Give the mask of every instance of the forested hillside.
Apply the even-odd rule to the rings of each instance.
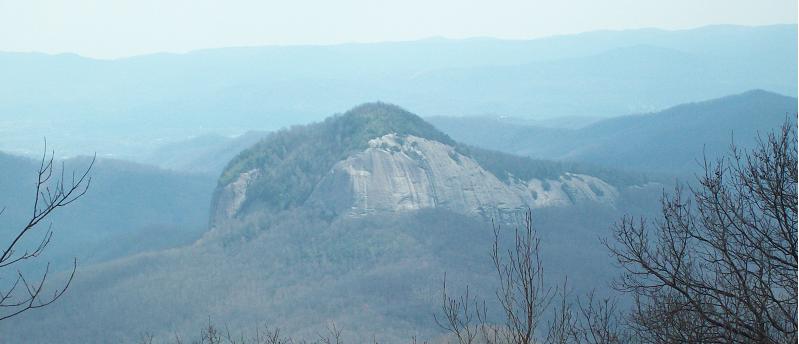
[[[60,268],[72,263],[72,257],[77,258],[82,265],[104,261],[146,251],[155,251],[170,247],[188,244],[195,240],[205,231],[208,207],[214,183],[213,177],[209,176],[171,172],[150,166],[121,161],[98,159],[91,170],[91,190],[82,199],[66,208],[57,210],[50,219],[53,225],[54,236],[44,255]],[[0,153],[0,208],[5,208],[0,220],[9,235],[27,223],[33,208],[37,171],[40,161]],[[79,172],[89,166],[91,159],[86,157],[63,160],[65,176],[69,177],[73,171]],[[55,173],[61,173],[58,165]]]
[[[107,262],[82,266],[68,294],[44,312],[27,312],[11,327],[0,328],[29,343],[45,343],[62,338],[80,338],[82,343],[135,340],[146,331],[161,339],[173,338],[175,333],[188,335],[210,317],[241,330],[265,321],[299,337],[313,338],[333,321],[358,342],[374,337],[385,342],[405,342],[410,334],[431,338],[443,334],[431,316],[437,309],[444,272],[452,283],[469,282],[476,295],[492,295],[491,265],[487,257],[491,240],[491,208],[503,208],[507,217],[494,219],[510,233],[521,210],[532,206],[543,240],[552,283],[561,283],[567,276],[571,287],[581,291],[610,280],[609,258],[597,238],[608,235],[609,225],[622,213],[651,214],[662,185],[620,173],[612,184],[589,174],[596,170],[611,176],[613,171],[516,157],[460,145],[417,116],[393,105],[379,103],[362,105],[316,124],[273,133],[232,160],[218,181],[217,192],[233,184],[247,196],[245,204],[223,221],[212,222],[213,227],[192,245],[138,254]],[[381,199],[399,196],[411,206],[374,211]],[[335,176],[359,178],[365,184],[326,183]],[[252,182],[235,183],[254,168],[260,171]],[[351,189],[329,194],[324,191],[327,184]],[[40,332],[31,330],[44,321],[52,331]],[[329,212],[321,205],[344,207],[344,212]],[[217,208],[226,199],[216,196],[212,205]],[[181,200],[181,205],[191,204],[180,198],[163,196],[164,200]],[[197,211],[174,210],[185,216]],[[358,189],[367,183],[379,189]],[[354,197],[348,201],[339,200],[346,193]],[[82,307],[80,314],[71,314],[75,307]],[[125,318],[114,314],[124,308]],[[361,200],[372,204],[364,209]]]
[[[702,168],[700,163],[703,153],[712,158],[727,151],[732,142],[745,148],[754,146],[757,136],[769,132],[787,120],[794,121],[797,113],[797,98],[756,90],[721,98],[678,105],[662,111],[602,120],[578,129],[534,127],[509,123],[501,119],[477,118],[431,117],[429,121],[454,138],[463,142],[515,154],[541,159],[554,159],[568,161],[576,161],[621,169],[659,174],[677,174],[688,176]]]

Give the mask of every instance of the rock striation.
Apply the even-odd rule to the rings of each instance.
[[[498,212],[510,212],[529,207],[563,206],[586,201],[613,203],[618,195],[618,190],[596,177],[566,173],[556,180],[520,180],[512,178],[506,183],[485,169],[473,159],[458,152],[454,147],[430,140],[409,135],[404,136],[393,133],[369,141],[369,148],[337,163],[319,184],[309,200],[312,204],[332,206],[335,213],[350,216],[360,216],[381,212],[397,212],[439,207],[471,215],[496,216]]]
[[[503,216],[528,207],[533,208],[566,206],[583,202],[596,202],[614,205],[619,193],[615,187],[595,177],[580,174],[564,173],[556,179],[539,179],[523,180],[510,176],[502,180],[484,168],[472,158],[459,152],[455,147],[437,141],[410,135],[391,133],[369,140],[367,149],[353,154],[338,162],[322,177],[307,200],[306,205],[319,208],[336,216],[358,217],[377,213],[413,211],[428,208],[442,208],[464,214],[491,217]],[[261,174],[260,170],[254,169],[240,174],[237,179],[225,186],[217,199],[215,219],[235,218],[246,198],[246,186]]]

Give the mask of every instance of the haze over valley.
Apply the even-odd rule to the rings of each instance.
[[[476,38],[435,38],[369,43],[283,45],[219,48],[104,59],[75,54],[5,51],[0,38],[0,223],[0,255],[0,343],[281,343],[296,342],[465,343],[461,331],[474,331],[473,343],[554,343],[556,335],[566,343],[676,343],[674,332],[692,338],[726,338],[733,343],[775,343],[796,337],[796,286],[784,284],[796,275],[796,203],[783,201],[796,195],[797,24],[740,25],[714,24],[684,29],[630,28],[522,39]],[[702,230],[746,226],[744,233],[778,236],[774,248],[747,248],[779,257],[781,278],[757,276],[740,284],[773,290],[762,309],[774,318],[763,326],[761,341],[750,341],[750,331],[717,327],[716,319],[733,319],[749,326],[757,317],[748,313],[657,312],[683,301],[679,281],[656,290],[619,286],[654,273],[633,264],[662,258],[665,272],[672,266],[669,254],[685,258],[685,278],[697,284],[724,275],[702,259],[705,240],[674,250],[674,238],[701,238]],[[604,300],[615,340],[590,341],[592,312],[593,301]],[[534,331],[523,341],[512,320],[532,292],[537,298]],[[754,204],[739,219],[711,221],[708,210],[737,212],[736,204]],[[707,196],[742,179],[715,209]],[[653,318],[674,327],[657,327],[643,320],[642,304]],[[250,337],[266,324],[274,339]],[[699,298],[715,312],[712,292]],[[677,236],[684,215],[695,221]],[[772,194],[740,186],[767,185]],[[725,279],[718,288],[741,288]],[[489,341],[489,328],[504,340]]]

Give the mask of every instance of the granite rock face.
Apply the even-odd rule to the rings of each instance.
[[[239,174],[237,179],[220,189],[215,197],[213,204],[211,218],[211,225],[212,227],[222,221],[233,218],[238,214],[246,199],[247,191],[248,186],[260,175],[260,170],[255,169]]]
[[[475,161],[455,151],[453,147],[437,142],[413,136],[402,136],[391,134],[369,141],[369,148],[336,164],[322,180],[309,199],[312,204],[333,204],[337,213],[358,216],[378,212],[395,212],[437,207],[442,207],[470,214],[481,214],[489,212],[494,208],[519,208],[524,205],[523,200],[495,176],[484,169]]]
[[[511,177],[504,181],[482,167],[475,160],[458,152],[454,147],[435,141],[409,135],[389,134],[370,140],[368,148],[337,163],[320,181],[306,202],[307,205],[317,207],[337,216],[363,216],[376,213],[410,211],[428,208],[443,208],[464,214],[488,217],[497,217],[527,208],[566,206],[582,202],[614,203],[618,196],[618,190],[600,179],[590,176],[566,173],[555,180],[521,180]],[[222,190],[218,199],[215,218],[222,219],[236,216],[246,197],[246,186],[260,174],[259,170],[252,170],[242,174]]]

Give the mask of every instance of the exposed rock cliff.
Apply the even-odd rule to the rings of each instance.
[[[236,216],[246,199],[247,189],[251,182],[260,175],[260,170],[255,169],[241,173],[234,181],[217,190],[214,200],[214,205],[211,216],[212,222],[219,220],[232,218]]]
[[[557,180],[543,180],[535,179],[527,181],[512,179],[510,183],[504,183],[474,160],[458,152],[454,147],[415,136],[403,136],[393,133],[369,141],[369,148],[336,164],[320,183],[309,200],[313,204],[334,209],[336,213],[357,216],[383,211],[394,212],[439,207],[472,215],[495,216],[497,212],[509,212],[528,207],[560,206],[585,201],[612,203],[619,194],[614,187],[596,178],[582,175],[564,174]]]
[[[337,216],[361,216],[374,213],[407,211],[438,207],[465,214],[492,217],[500,216],[528,207],[535,208],[553,206],[562,206],[588,201],[613,204],[618,195],[616,188],[597,178],[585,175],[565,173],[555,179],[542,179],[520,180],[512,177],[505,183],[470,157],[460,153],[455,147],[421,137],[392,133],[370,140],[365,150],[355,153],[336,163],[315,187],[305,205],[317,207]],[[217,200],[216,219],[222,219],[236,216],[244,203],[247,185],[260,175],[260,170],[254,169],[240,174],[238,178],[223,188]]]

